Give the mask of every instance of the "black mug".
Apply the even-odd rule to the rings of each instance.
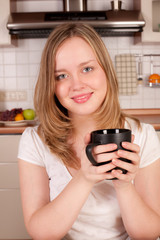
[[[101,129],[103,130],[99,130],[91,132],[91,139],[90,143],[86,146],[86,154],[89,160],[94,166],[98,166],[106,164],[112,161],[113,160],[111,160],[104,162],[99,162],[101,163],[96,162],[92,154],[92,148],[98,145],[113,143],[117,144],[117,149],[113,151],[118,151],[116,150],[121,149],[125,150],[122,146],[122,142],[131,142],[131,130],[127,129]],[[127,173],[127,170],[117,167],[114,169],[120,169],[124,175]],[[123,158],[119,158],[120,160],[131,163],[131,161],[127,159]]]

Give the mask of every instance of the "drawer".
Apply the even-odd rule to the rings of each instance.
[[[19,142],[21,135],[0,135],[0,154],[1,152],[0,162],[4,162],[2,163],[9,162],[17,162],[17,157]]]
[[[2,240],[9,239],[22,239],[20,240],[27,239],[31,239],[29,235],[28,235],[24,225],[23,216],[23,215],[21,207],[20,190],[0,190],[0,239],[4,239]]]
[[[16,163],[0,163],[0,188],[3,189],[7,189],[12,188],[14,189],[19,188],[19,179],[18,164]]]

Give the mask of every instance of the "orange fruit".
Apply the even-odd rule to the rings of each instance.
[[[149,76],[149,82],[152,83],[160,83],[160,76],[157,74],[153,74]]]
[[[23,114],[22,113],[18,113],[15,117],[15,119],[13,120],[17,121],[24,120]]]

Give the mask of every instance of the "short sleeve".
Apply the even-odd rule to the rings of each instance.
[[[142,129],[137,132],[139,132],[136,136],[135,141],[140,147],[140,159],[141,157],[140,164],[140,168],[146,167],[147,166],[155,161],[159,158],[160,158],[160,142],[156,132],[152,125],[148,124],[141,124],[142,128]]]
[[[44,145],[42,141],[37,133],[36,128],[32,127],[27,127],[29,128],[26,128],[21,137],[19,145],[18,154],[18,158],[31,163],[41,166],[45,166],[43,159],[44,159],[44,153],[43,148],[44,150]]]

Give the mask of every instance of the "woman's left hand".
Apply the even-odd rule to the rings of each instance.
[[[112,162],[115,166],[115,167],[119,167],[128,171],[127,172],[126,174],[123,174],[121,170],[112,170],[112,174],[115,179],[115,177],[119,180],[114,180],[113,182],[115,187],[117,188],[126,186],[132,182],[132,180],[134,180],[139,168],[140,156],[139,158],[140,147],[136,144],[133,143],[134,137],[133,135],[132,139],[132,143],[128,142],[123,142],[122,145],[125,150],[118,150],[117,154],[122,158],[125,158],[131,161],[131,163],[125,162],[118,159],[113,159]],[[128,150],[130,151],[127,151]]]

